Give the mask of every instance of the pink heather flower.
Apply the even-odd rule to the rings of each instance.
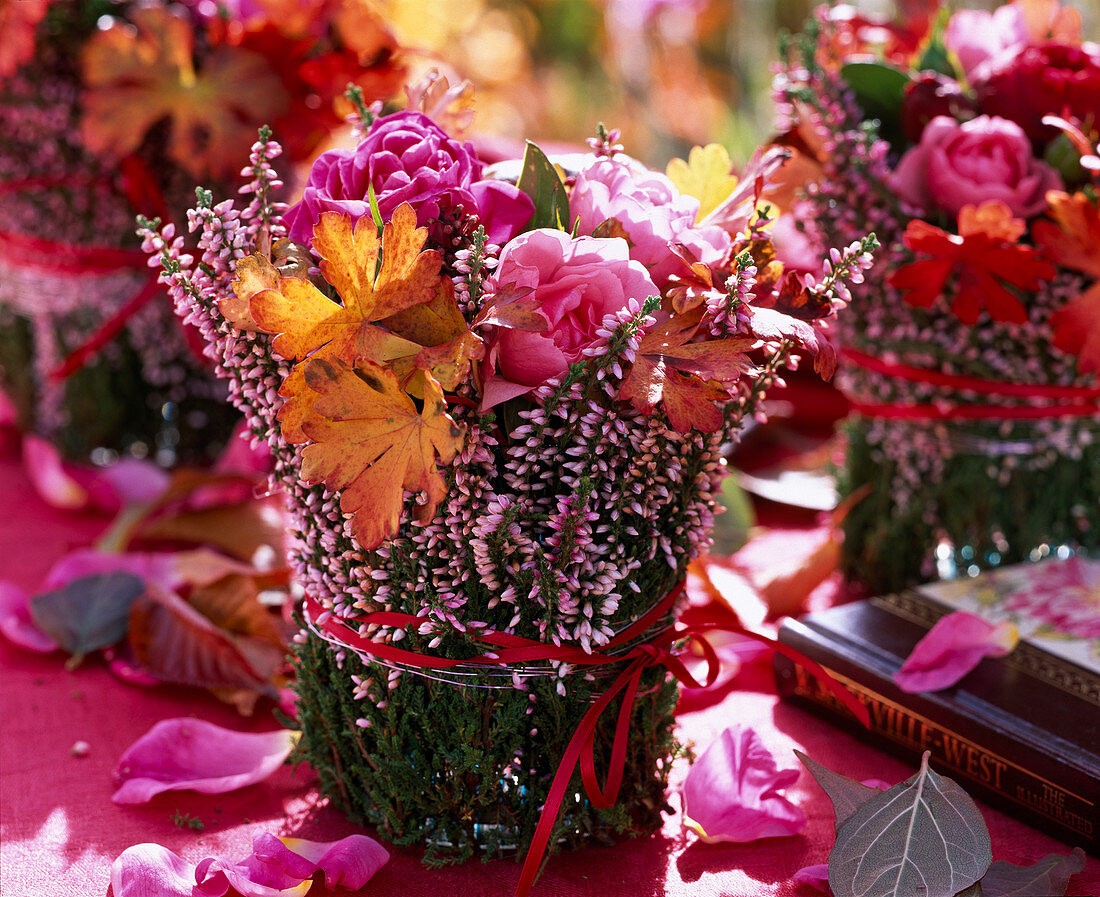
[[[595,343],[605,315],[619,313],[632,300],[639,303],[659,292],[643,266],[629,257],[627,243],[620,238],[571,237],[559,230],[541,229],[522,234],[503,248],[492,282],[497,289],[514,288],[531,291],[521,301],[537,303],[536,313],[547,323],[545,334],[500,326],[490,338],[486,364],[497,373],[486,381],[483,406],[489,407],[514,396],[524,394],[565,372],[571,364],[585,359],[584,351]]]
[[[994,12],[982,10],[959,10],[951,16],[944,34],[944,40],[947,48],[956,54],[968,78],[980,65],[1008,50],[1021,48],[1028,43],[1027,25],[1021,8],[1014,3],[997,8]]]
[[[531,200],[513,185],[501,181],[481,179],[482,166],[470,144],[457,142],[423,113],[405,111],[376,119],[362,142],[354,150],[334,149],[321,154],[314,163],[301,201],[288,210],[284,219],[292,241],[309,244],[314,226],[324,211],[336,211],[351,215],[354,220],[370,215],[368,191],[373,186],[382,218],[387,221],[400,203],[408,201],[417,212],[418,224],[422,226],[461,207],[465,215],[478,214],[491,241],[500,244],[512,238],[528,222],[534,209]]]
[[[664,287],[672,274],[685,273],[686,265],[670,249],[669,243],[683,244],[690,256],[712,267],[725,264],[731,251],[732,239],[724,229],[714,225],[696,226],[695,220],[699,210],[699,200],[681,194],[666,176],[618,159],[598,158],[579,173],[570,200],[570,221],[579,221],[579,233],[592,234],[609,219],[615,219],[625,231],[630,244],[630,257],[646,266],[654,283]]]
[[[1046,209],[1045,193],[1049,190],[1062,188],[1062,181],[1057,172],[1047,164],[1033,157],[1029,140],[1019,125],[1006,119],[984,115],[962,124],[947,116],[937,116],[923,131],[920,144],[904,153],[893,176],[893,186],[904,201],[924,213],[936,209],[957,215],[963,206],[997,200],[1005,202],[1016,216],[1028,218]]]

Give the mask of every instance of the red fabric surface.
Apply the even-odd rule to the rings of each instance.
[[[143,806],[117,806],[111,802],[113,769],[120,753],[161,718],[189,715],[239,729],[265,730],[277,726],[267,712],[247,720],[203,693],[163,687],[146,690],[121,683],[96,659],[69,673],[60,654],[39,657],[0,641],[3,678],[0,741],[0,893],[5,897],[64,897],[107,894],[110,863],[129,845],[147,841],[161,843],[193,863],[208,855],[245,856],[258,830],[328,841],[358,830],[319,797],[308,770],[284,768],[265,782],[228,795],[163,794]],[[553,856],[535,889],[534,897],[648,897],[718,897],[811,897],[815,890],[791,883],[793,872],[805,865],[824,862],[833,838],[833,814],[828,801],[805,772],[787,795],[807,812],[809,823],[799,836],[744,845],[704,845],[682,832],[679,812],[668,818],[661,834],[607,848],[594,848]],[[724,728],[734,723],[753,726],[784,766],[795,766],[794,747],[851,777],[900,781],[912,771],[904,764],[775,699],[766,669],[744,672],[725,695],[681,716],[682,734],[701,750]],[[44,506],[31,491],[10,451],[0,453],[0,577],[33,590],[50,565],[70,548],[90,542],[103,525],[103,519],[67,515]],[[394,851],[391,860],[360,893],[409,897],[462,897],[512,894],[521,866],[507,859],[433,871],[421,867],[416,851]],[[1028,864],[1051,852],[1067,853],[1069,847],[992,810],[985,810],[995,858]],[[1090,857],[1086,871],[1071,883],[1071,895],[1100,895],[1100,862]],[[169,818],[177,811],[200,818],[206,824],[202,833],[176,827]],[[73,757],[69,749],[79,740],[91,745],[87,757]],[[686,770],[678,769],[670,801],[679,810],[678,784]],[[324,897],[328,893],[316,885],[312,893]]]

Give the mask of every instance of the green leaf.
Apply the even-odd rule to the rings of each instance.
[[[918,893],[923,897],[952,897],[981,879],[992,861],[990,837],[982,815],[972,799],[955,782],[931,772],[926,751],[918,774],[860,805],[838,830],[835,844],[829,856],[829,884],[836,897],[906,897]]]
[[[30,609],[35,623],[73,656],[71,664],[76,665],[88,652],[110,646],[122,639],[127,631],[131,604],[147,590],[142,579],[130,573],[118,571],[77,578],[62,588],[31,598]]]
[[[722,556],[732,555],[748,542],[750,532],[755,523],[755,514],[752,502],[733,476],[728,476],[723,482],[719,502],[726,512],[716,515],[713,528],[713,543],[712,554]]]
[[[857,781],[830,770],[796,749],[795,754],[812,775],[830,799],[834,807],[836,829],[839,830],[842,825],[857,809],[875,796],[884,793],[877,789],[864,785]]]
[[[1024,867],[1003,861],[993,862],[981,880],[983,897],[1063,897],[1071,877],[1085,869],[1086,862],[1084,851],[1080,848],[1076,848],[1067,856],[1050,854],[1032,865]]]
[[[879,62],[851,62],[841,67],[841,76],[856,95],[857,102],[868,118],[878,119],[883,136],[889,136],[900,132],[900,111],[905,88],[910,79],[906,74],[897,69]]]
[[[950,18],[950,10],[946,7],[941,7],[930,31],[930,35],[924,43],[913,65],[914,69],[921,72],[928,71],[934,71],[956,79],[960,73],[956,69],[944,39],[945,30]]]
[[[566,190],[558,171],[542,150],[531,141],[527,141],[521,172],[517,186],[532,199],[536,208],[527,226],[531,229],[540,228],[552,228],[568,232],[569,206]]]

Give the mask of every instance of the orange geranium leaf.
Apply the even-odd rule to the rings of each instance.
[[[1046,257],[1055,263],[1100,278],[1100,210],[1082,191],[1072,195],[1059,191],[1049,191],[1046,197],[1057,225],[1044,221],[1036,222],[1033,228],[1033,236]]]
[[[24,63],[33,58],[35,51],[35,36],[37,25],[47,12],[48,0],[0,0],[0,32],[5,36],[0,48],[0,77],[9,77]]]
[[[339,359],[310,359],[305,365],[305,385],[316,394],[303,427],[313,443],[302,450],[302,477],[309,483],[324,482],[331,490],[341,490],[341,509],[352,516],[352,534],[365,549],[374,549],[397,533],[402,514],[405,490],[423,493],[428,501],[418,509],[418,519],[430,519],[447,491],[435,458],[448,465],[462,447],[466,431],[447,414],[443,391],[429,373],[419,375],[424,407],[419,412],[392,372],[370,361],[361,361],[353,368]]]
[[[1071,195],[1058,191],[1052,191],[1046,195],[1057,224],[1041,220],[1033,226],[1033,236],[1046,257],[1056,263],[1095,278],[1100,278],[1100,211],[1083,192]],[[1084,372],[1100,370],[1100,279],[1090,287],[1053,314],[1050,319],[1054,330],[1053,341],[1056,348],[1079,356],[1079,368]]]
[[[700,306],[685,314],[673,316],[644,335],[636,352],[635,360],[620,389],[620,398],[631,402],[637,410],[648,415],[659,402],[674,428],[682,432],[694,428],[703,432],[715,432],[722,424],[722,412],[713,404],[728,397],[728,391],[721,384],[733,382],[753,367],[746,354],[756,342],[750,337],[691,342],[703,319],[704,309]]]
[[[279,272],[269,259],[261,254],[257,253],[240,260],[235,267],[235,278],[232,282],[233,296],[225,296],[218,300],[218,307],[226,321],[239,330],[254,331],[263,329],[251,314],[250,303],[253,296],[265,290],[279,290],[281,278]]]
[[[688,161],[674,157],[666,167],[666,174],[680,192],[698,199],[701,204],[695,219],[700,221],[723,202],[738,185],[738,177],[732,174],[733,164],[728,152],[721,144],[714,143],[704,147],[696,146],[690,150]]]
[[[278,116],[286,104],[286,93],[277,75],[261,56],[240,48],[225,46],[213,48],[200,72],[195,70],[192,52],[194,39],[191,25],[162,6],[142,6],[131,11],[132,26],[119,21],[95,33],[85,46],[82,62],[85,87],[82,139],[89,151],[123,156],[137,149],[152,126],[163,118],[169,120],[171,130],[167,143],[172,160],[196,177],[233,175],[254,139],[257,126]]]

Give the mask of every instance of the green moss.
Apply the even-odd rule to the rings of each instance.
[[[845,496],[869,484],[871,492],[852,508],[844,523],[843,565],[846,574],[864,582],[876,593],[894,591],[917,582],[936,578],[934,549],[942,539],[955,547],[951,559],[960,570],[973,565],[981,569],[1027,560],[1034,549],[1065,544],[1094,551],[1100,546],[1100,443],[1084,447],[1080,458],[1061,457],[1037,469],[1027,469],[1023,463],[1006,469],[1003,461],[979,454],[958,454],[945,460],[941,475],[926,478],[905,507],[899,507],[891,497],[890,485],[899,476],[898,465],[868,443],[865,424],[857,418],[847,425],[848,453],[840,485]]]
[[[588,683],[580,673],[565,679],[567,697],[558,696],[555,676],[531,677],[526,690],[459,685],[405,673],[395,688],[386,692],[387,669],[348,652],[341,667],[328,643],[311,636],[299,647],[296,660],[302,738],[295,755],[319,772],[321,789],[356,822],[377,826],[383,836],[400,846],[427,844],[426,864],[460,862],[478,853],[488,857],[517,850],[521,856],[531,841],[561,756],[589,705],[612,681],[606,674]],[[645,671],[632,714],[625,776],[618,802],[607,811],[594,808],[585,797],[579,773],[574,773],[551,839],[551,847],[653,832],[660,827],[669,770],[681,751],[673,733],[678,687],[662,667]],[[606,769],[619,707],[616,699],[601,717],[595,740],[596,768],[602,778]],[[370,700],[356,701],[352,677],[375,678],[383,707]],[[479,675],[482,686],[494,672],[488,671]]]

